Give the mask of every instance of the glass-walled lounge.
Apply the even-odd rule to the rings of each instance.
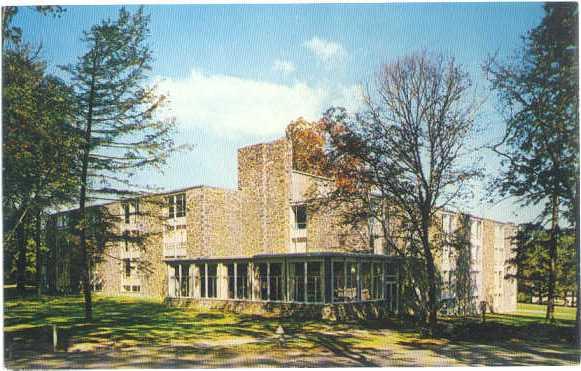
[[[251,258],[177,259],[166,260],[168,267],[168,295],[173,298],[181,298],[275,302],[317,304],[386,301],[387,308],[396,313],[398,309],[398,298],[399,259],[382,255],[339,253],[313,253],[303,254],[258,255]]]

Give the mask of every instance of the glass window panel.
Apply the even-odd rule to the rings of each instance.
[[[248,263],[237,263],[237,299],[249,299],[248,280]]]
[[[205,264],[199,264],[198,267],[199,267],[200,277],[199,281],[200,287],[200,295],[203,299],[207,297],[206,286],[206,277]]]
[[[372,296],[371,291],[372,287],[371,266],[371,262],[362,262],[361,265],[361,300],[366,301],[371,300]]]
[[[234,268],[234,264],[233,263],[231,264],[227,264],[227,271],[228,291],[228,298],[230,299],[234,299],[235,297],[235,277],[234,272],[235,272]]]
[[[176,206],[176,217],[182,217],[186,215],[186,196],[183,192],[182,194],[180,194],[176,195],[176,202],[175,200]]]
[[[304,302],[305,300],[305,281],[304,262],[294,262],[289,264],[289,283],[291,290],[290,297],[291,295],[291,301]]]
[[[208,283],[207,293],[209,298],[216,298],[218,295],[217,291],[218,289],[217,282],[218,284],[217,269],[217,264],[207,264],[208,271],[208,275],[207,279]]]
[[[190,288],[189,284],[190,282],[190,268],[189,270],[190,266],[189,264],[183,264],[182,267],[182,273],[180,278],[181,296],[183,297],[187,297],[189,296]]]
[[[175,202],[174,196],[169,196],[165,199],[167,200],[168,208],[168,216],[169,218],[173,218],[175,217],[175,213],[174,200]]]
[[[267,263],[258,263],[257,266],[259,281],[260,295],[260,299],[265,301],[268,300],[268,267]]]
[[[347,262],[347,269],[345,297],[347,301],[355,301],[357,298],[357,262]]]
[[[372,299],[383,299],[383,286],[384,282],[383,275],[383,263],[373,263],[373,288]]]
[[[345,301],[345,278],[344,261],[334,261],[332,265],[333,269],[333,286],[334,290],[333,295],[333,300],[336,302],[341,302]]]
[[[270,263],[270,300],[280,301],[283,300],[283,282],[282,267],[282,263]]]
[[[295,220],[295,228],[298,229],[304,229],[306,228],[307,218],[307,213],[306,206],[304,205],[300,205],[293,208]]]
[[[307,271],[307,302],[322,302],[322,262],[308,262]]]

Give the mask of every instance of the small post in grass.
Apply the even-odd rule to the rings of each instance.
[[[53,352],[55,352],[57,351],[58,339],[58,330],[56,325],[54,323],[52,326],[52,332],[53,348]]]
[[[481,300],[480,305],[481,317],[482,315],[481,321],[483,324],[485,323],[485,319],[487,306],[487,302],[486,301],[482,301]]]
[[[283,328],[280,324],[275,332],[278,338],[279,343],[281,346],[284,342],[285,338],[285,333]]]

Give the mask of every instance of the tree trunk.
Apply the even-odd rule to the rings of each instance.
[[[40,211],[37,212],[35,223],[35,239],[36,255],[35,253],[36,261],[36,275],[37,293],[40,297],[42,293],[42,267],[41,244],[41,215]]]
[[[558,219],[559,213],[558,196],[556,193],[552,195],[551,206],[552,211],[551,222],[551,229],[549,245],[549,256],[550,260],[549,265],[549,273],[548,292],[547,294],[548,298],[546,316],[546,321],[554,321],[555,290],[556,278],[557,248],[559,230]]]
[[[84,299],[85,320],[88,322],[92,320],[92,302],[90,281],[89,272],[89,255],[87,251],[86,240],[86,230],[87,226],[85,205],[86,201],[87,185],[87,178],[89,158],[91,147],[93,104],[95,91],[95,81],[96,55],[93,60],[93,72],[88,103],[89,103],[85,133],[85,139],[82,163],[81,182],[79,204],[79,237],[81,257],[81,276]]]
[[[579,180],[577,177],[575,187],[574,208],[575,222],[575,228],[576,272],[576,334],[577,346],[581,346],[581,322],[579,306],[581,298],[580,283],[580,277],[581,273],[580,264],[580,244],[579,237],[580,233],[579,226],[580,218],[579,201],[579,191],[580,187]]]
[[[26,267],[27,262],[26,257],[27,248],[26,239],[26,233],[25,228],[26,222],[24,217],[18,224],[16,230],[16,241],[18,254],[17,267],[17,291],[18,295],[23,296],[25,295]],[[20,209],[25,211],[25,206]]]
[[[422,218],[422,236],[421,236],[423,251],[426,263],[426,269],[429,287],[428,296],[428,306],[429,310],[428,315],[428,323],[430,327],[430,331],[434,334],[437,324],[437,299],[435,266],[432,253],[430,249],[429,232],[429,217],[423,215]]]

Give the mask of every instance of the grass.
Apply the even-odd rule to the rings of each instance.
[[[123,352],[128,350],[146,352],[148,357],[161,357],[167,362],[184,361],[183,367],[206,367],[208,363],[198,364],[201,358],[215,367],[223,367],[267,365],[272,367],[287,366],[320,366],[437,365],[445,359],[445,364],[505,364],[509,365],[533,363],[542,364],[561,364],[579,359],[568,336],[574,331],[570,311],[560,311],[557,324],[545,324],[537,314],[538,307],[519,306],[519,311],[513,315],[488,315],[486,324],[482,325],[476,317],[462,321],[450,317],[442,320],[454,330],[436,339],[422,338],[413,325],[397,320],[340,323],[273,318],[214,311],[203,312],[185,308],[169,307],[159,301],[134,297],[113,297],[95,296],[94,319],[90,324],[84,324],[82,298],[73,296],[12,299],[6,300],[4,306],[4,324],[7,343],[22,349],[21,362],[31,362],[49,351],[50,335],[44,332],[47,325],[58,325],[68,340],[70,352],[83,351],[82,363],[63,364],[63,358],[54,367],[82,367],[94,357],[95,362],[103,361],[98,349],[107,349]],[[109,361],[100,367],[126,367],[133,358],[115,359]],[[287,341],[281,345],[274,334],[280,324],[286,332]],[[151,367],[180,367],[173,363],[163,363],[158,360]],[[44,349],[39,344],[43,338],[48,345]],[[31,367],[35,364],[23,363],[20,367]]]
[[[523,303],[518,303],[516,315],[517,314],[520,316],[534,317],[535,318],[544,319],[546,312],[546,305]],[[574,321],[576,314],[576,308],[572,307],[559,306],[555,306],[555,311],[554,313],[555,319],[562,321]]]

